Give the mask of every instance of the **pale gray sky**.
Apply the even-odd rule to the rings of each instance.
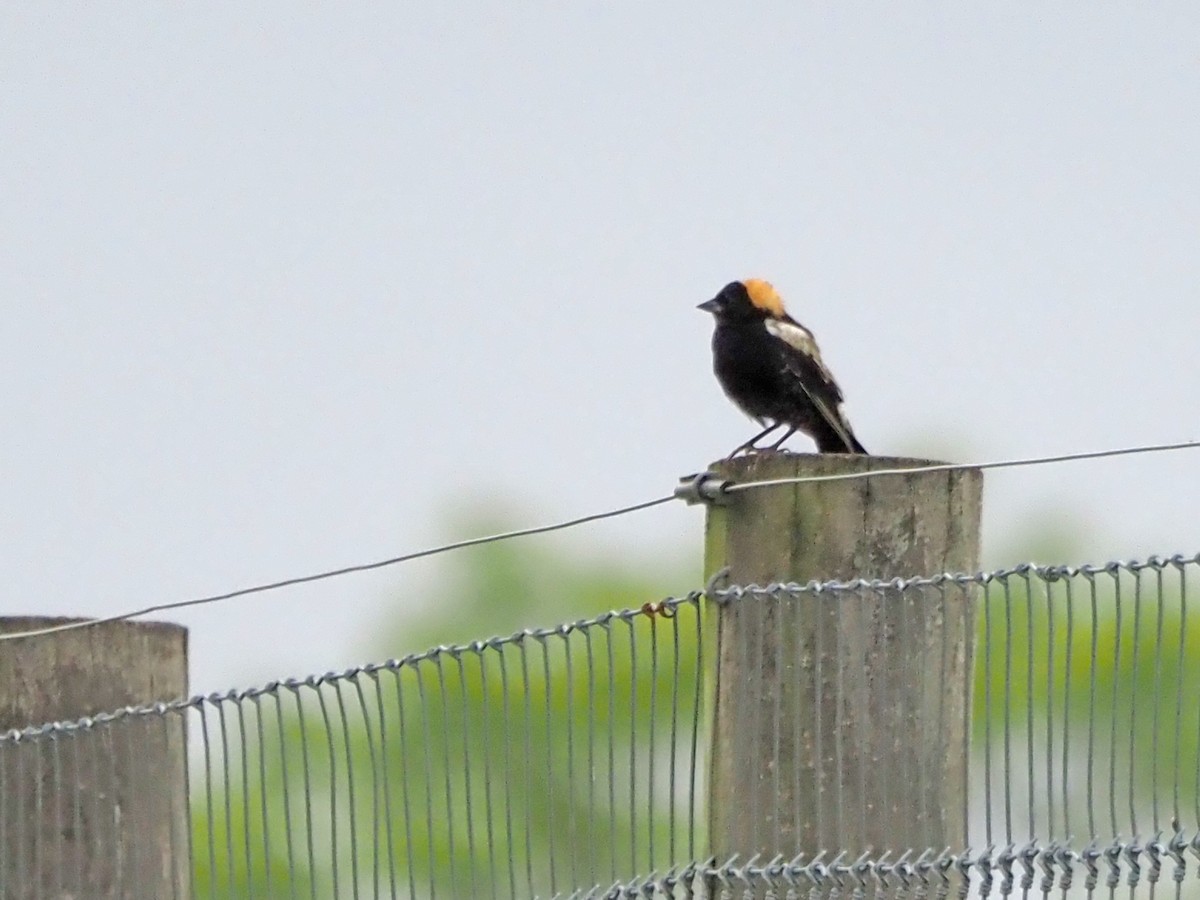
[[[693,308],[734,277],[767,276],[820,339],[861,439],[874,452],[920,452],[980,460],[1200,437],[1200,305],[1200,6],[1007,5],[1001,12],[945,5],[675,4],[327,6],[204,4],[9,5],[0,10],[0,412],[2,613],[100,614],[419,548],[446,537],[444,506],[479,493],[509,502],[529,525],[660,495],[751,433],[710,376],[709,318]],[[985,517],[989,562],[1020,533],[1045,523],[1080,522],[1087,558],[1199,550],[1200,455],[1176,455],[989,474]],[[369,626],[446,569],[424,564],[180,614],[193,631],[193,689],[200,691],[360,662]],[[694,552],[698,573],[702,512],[680,505],[591,528],[566,543],[645,560]]]

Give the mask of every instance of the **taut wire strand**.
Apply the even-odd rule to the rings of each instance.
[[[208,604],[383,568],[455,550],[522,537],[553,532],[604,519],[617,517],[662,505],[681,497],[674,494],[602,512],[542,526],[537,526],[457,541],[380,560],[347,566],[233,590],[215,595],[151,605],[120,613],[19,632],[0,634],[0,642],[42,636],[184,608]],[[907,468],[880,469],[872,471],[777,479],[722,485],[722,493],[734,493],[755,488],[793,484],[848,480],[928,472],[1011,468],[1188,449],[1200,448],[1200,440],[978,463],[953,463]]]
[[[591,522],[636,512],[673,501],[675,497],[671,495],[596,514],[592,514],[548,525],[531,527],[458,541],[381,560],[348,566],[234,590],[216,595],[152,605],[122,613],[21,632],[0,635],[0,641],[42,636],[177,609],[223,601],[240,597],[382,568],[446,552],[520,537],[552,532]]]
[[[852,480],[893,475],[907,475],[930,472],[1012,468],[1161,452],[1200,448],[1200,440],[1180,442],[1037,457],[1033,457],[977,463],[949,463],[907,468],[892,468],[858,472],[813,476],[802,476],[731,484],[724,489],[724,493],[734,493],[754,488],[794,484]]]

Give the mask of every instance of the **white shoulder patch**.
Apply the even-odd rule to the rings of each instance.
[[[769,318],[765,322],[768,333],[783,341],[794,349],[812,360],[828,383],[836,387],[832,374],[825,365],[821,357],[819,349],[815,339],[811,332],[794,321],[785,321]]]
[[[819,359],[819,350],[812,333],[798,324],[767,317],[765,324],[768,332],[804,354]]]

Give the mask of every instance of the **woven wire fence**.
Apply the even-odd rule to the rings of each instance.
[[[1096,567],[1022,567],[970,576],[716,589],[553,628],[447,647],[347,671],[0,734],[0,897],[710,897],[1012,894],[1136,890],[1196,894],[1200,815],[1200,612],[1188,598],[1200,559],[1177,557]],[[774,604],[794,617],[821,616],[827,641],[856,616],[898,649],[910,648],[905,669],[917,691],[865,681],[852,688],[851,667],[815,676],[816,707],[781,694],[738,750],[761,760],[756,771],[782,809],[745,808],[758,855],[724,855],[709,832],[708,785],[725,746],[710,750],[715,700],[738,699],[738,683],[719,688],[721,618],[741,604]],[[941,701],[938,686],[953,678],[955,653],[935,630],[954,604],[969,604],[974,640],[959,704]],[[903,743],[926,741],[962,761],[939,769],[915,751],[891,767],[869,757],[842,717]],[[862,838],[904,795],[903,784],[927,784],[954,802],[912,812],[910,825],[864,845]],[[909,701],[932,711],[960,740],[903,731]],[[796,654],[794,679],[813,678],[804,645],[755,648],[764,667]],[[156,823],[156,846],[115,842],[112,835],[139,821]],[[820,742],[811,765],[796,764],[796,750]],[[821,843],[798,854],[797,835],[808,833]],[[880,600],[896,606],[897,620],[879,619]],[[770,844],[790,827],[793,844]]]

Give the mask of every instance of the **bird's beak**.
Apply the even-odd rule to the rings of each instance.
[[[714,298],[698,305],[697,309],[714,314],[718,312],[721,306],[720,302],[718,298]]]

